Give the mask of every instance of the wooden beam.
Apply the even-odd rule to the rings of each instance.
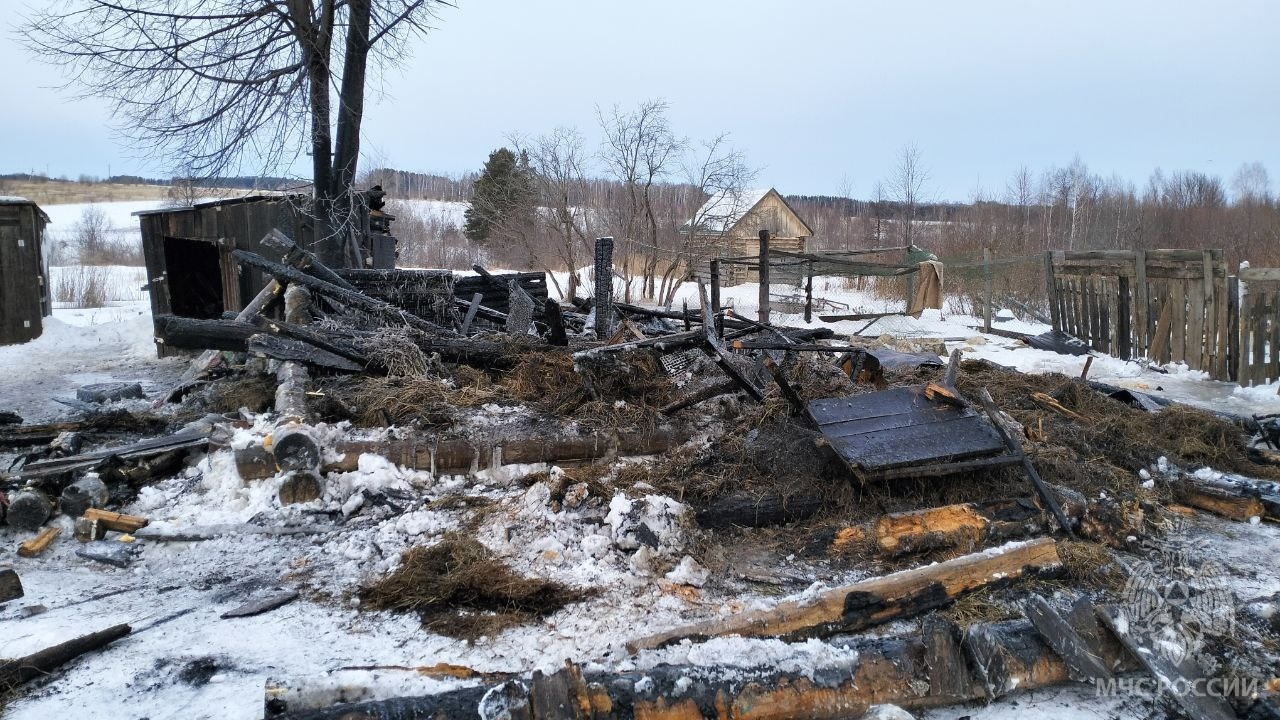
[[[691,625],[640,638],[627,644],[630,652],[660,647],[686,639],[694,640],[727,635],[755,637],[809,638],[859,630],[893,620],[917,615],[947,604],[966,593],[999,582],[1011,582],[1032,573],[1056,571],[1061,565],[1054,540],[1043,538],[1023,543],[1010,543],[1002,548],[843,586],[823,592],[813,600],[784,602],[769,610],[744,613],[728,620]]]

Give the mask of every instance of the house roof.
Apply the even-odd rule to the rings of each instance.
[[[706,202],[685,225],[686,230],[696,224],[698,232],[711,233],[724,233],[730,230],[746,217],[771,194],[775,195],[787,210],[792,213],[807,232],[807,236],[814,235],[810,227],[774,188],[723,190],[710,197]]]
[[[40,208],[38,204],[24,197],[18,196],[12,196],[0,195],[0,205],[29,205],[34,207],[39,213],[45,224],[50,224],[51,222],[46,213]]]
[[[132,216],[141,216],[198,210],[213,207],[220,207],[266,201],[280,201],[299,196],[295,195],[276,194],[266,195],[259,194],[234,198],[214,200],[199,202],[189,206],[165,207],[132,212]]]

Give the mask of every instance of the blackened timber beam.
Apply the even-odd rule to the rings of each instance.
[[[351,291],[288,266],[268,260],[257,254],[242,250],[235,250],[232,255],[241,262],[259,268],[283,282],[294,282],[304,285],[318,293],[390,323],[401,323],[430,334],[446,337],[455,336],[453,330],[425,320],[407,311],[358,292]]]

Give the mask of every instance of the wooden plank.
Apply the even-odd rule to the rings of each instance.
[[[1187,357],[1186,340],[1187,328],[1186,281],[1176,280],[1169,283],[1170,291],[1170,301],[1172,309],[1171,322],[1172,336],[1170,348],[1171,361],[1185,361]]]
[[[1136,345],[1134,355],[1140,357],[1146,357],[1150,346],[1151,326],[1150,297],[1146,272],[1146,255],[1145,250],[1136,250],[1135,255],[1135,275],[1133,289],[1135,341]]]
[[[1052,252],[1046,252],[1044,261],[1045,265],[1045,282],[1051,322],[1051,326],[1056,330],[1062,331],[1059,303],[1059,299],[1056,281],[1053,270]]]
[[[1206,349],[1204,335],[1204,308],[1205,298],[1204,287],[1202,283],[1190,283],[1188,287],[1189,297],[1187,315],[1186,362],[1190,368],[1200,370],[1207,370],[1208,356]]]
[[[1270,282],[1280,282],[1280,268],[1255,268],[1252,267],[1239,270],[1238,276],[1240,280],[1247,283]]]
[[[1111,300],[1113,293],[1113,287],[1109,278],[1100,278],[1096,284],[1099,309],[1099,314],[1101,338],[1104,345],[1104,350],[1109,354],[1115,354],[1116,344],[1113,331],[1116,325],[1113,318],[1115,304]]]
[[[946,415],[924,412],[909,412],[851,421],[839,422],[824,425],[820,428],[823,434],[830,440],[864,434],[880,432],[947,421],[973,414],[952,412]]]
[[[1267,292],[1269,299],[1269,311],[1266,317],[1266,321],[1269,327],[1269,360],[1267,368],[1268,381],[1274,381],[1280,378],[1280,292],[1274,291]]]
[[[1147,251],[1148,257],[1152,262],[1181,263],[1197,262],[1201,259],[1203,251],[1199,250],[1171,249],[1154,249]]]
[[[996,550],[991,550],[826,590],[815,597],[781,602],[775,607],[669,630],[626,643],[630,652],[663,647],[687,639],[696,639],[737,634],[746,637],[774,637],[801,639],[855,631],[896,619],[920,614],[949,602],[956,597],[994,582],[1009,582],[1035,572],[1056,569],[1062,565],[1052,538],[1040,538],[1024,543],[1011,543]]]
[[[1033,594],[1023,606],[1025,614],[1040,635],[1064,661],[1071,672],[1074,680],[1092,681],[1113,677],[1112,672],[1090,646],[1061,615],[1040,596]]]
[[[1213,368],[1211,377],[1216,380],[1231,380],[1226,359],[1226,293],[1226,269],[1217,267],[1213,276],[1213,299],[1210,303],[1210,313],[1212,313],[1212,322],[1205,332],[1208,340],[1213,342]]]
[[[1266,343],[1267,337],[1265,319],[1268,306],[1266,294],[1260,292],[1254,293],[1250,292],[1252,298],[1250,314],[1251,348],[1252,353],[1250,378],[1253,385],[1261,384],[1265,381]]]
[[[1198,667],[1189,654],[1175,662],[1154,642],[1156,638],[1144,637],[1132,632],[1134,625],[1124,610],[1114,606],[1098,607],[1099,617],[1133,655],[1157,680],[1168,693],[1193,720],[1233,720],[1238,716],[1224,698],[1201,692],[1192,692],[1193,682],[1205,679],[1206,673]]]
[[[1074,336],[1079,337],[1077,301],[1074,279],[1068,275],[1061,278],[1064,298],[1063,297],[1066,321],[1066,332]]]
[[[922,396],[920,386],[889,388],[876,393],[834,398],[827,398],[811,401],[808,407],[810,415],[819,426],[823,426],[825,432],[827,426],[865,421],[908,414],[918,418],[918,422],[934,422],[952,419],[961,415],[968,415],[962,409],[929,401]]]
[[[1250,387],[1254,382],[1253,373],[1254,366],[1253,355],[1253,306],[1255,297],[1250,294],[1247,285],[1239,301],[1239,357],[1238,361],[1239,373],[1239,384]]]
[[[1117,279],[1117,291],[1115,309],[1117,348],[1116,355],[1124,360],[1134,357],[1134,326],[1133,315],[1134,305],[1132,301],[1131,282],[1129,278],[1121,277]]]
[[[20,557],[27,558],[37,557],[49,546],[62,530],[62,526],[52,526],[45,528],[36,536],[22,542],[19,546],[17,553]]]
[[[1241,362],[1240,350],[1241,328],[1239,300],[1239,280],[1237,276],[1228,276],[1226,280],[1226,320],[1223,328],[1226,344],[1225,360],[1226,364],[1227,379],[1232,381],[1241,382]]]
[[[994,454],[1004,447],[987,422],[980,418],[971,417],[889,431],[883,434],[854,435],[832,443],[833,448],[848,461],[870,471],[894,468],[930,460],[961,459],[983,454]]]

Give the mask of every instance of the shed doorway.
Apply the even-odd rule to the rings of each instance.
[[[171,313],[178,316],[197,318],[214,319],[221,317],[224,309],[224,292],[219,251],[217,245],[208,241],[166,237],[164,241],[165,267]]]

